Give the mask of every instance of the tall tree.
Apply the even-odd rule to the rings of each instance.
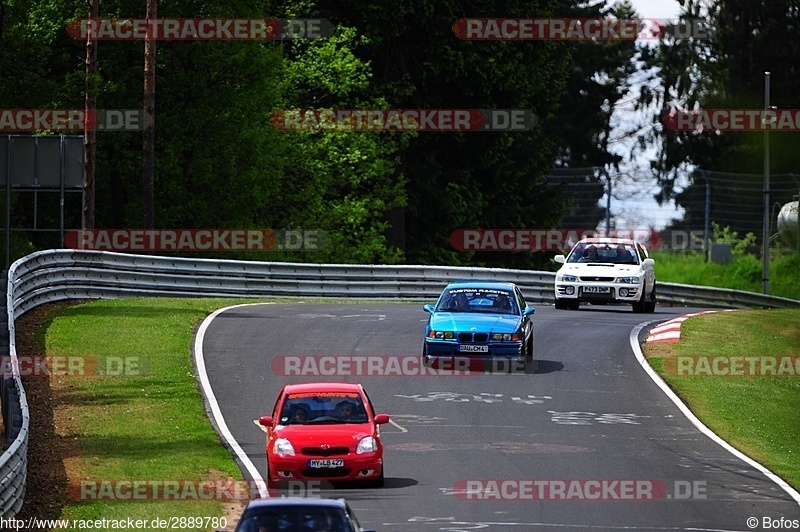
[[[685,109],[700,108],[762,109],[764,100],[764,71],[772,72],[771,103],[780,108],[800,108],[800,78],[798,74],[800,55],[800,13],[795,2],[762,0],[716,0],[709,2],[686,0],[683,4],[683,18],[710,21],[710,39],[664,39],[652,57],[651,64],[658,68],[664,92],[643,91],[641,104],[655,106],[654,122],[660,123],[664,115],[673,107]],[[695,172],[692,184],[682,193],[675,187],[695,168],[706,171],[728,172],[712,186],[712,214],[714,198],[730,198],[724,209],[737,209],[736,204],[758,202],[764,150],[764,134],[759,132],[676,132],[659,125],[640,141],[660,146],[657,160],[653,164],[653,171],[662,188],[657,198],[662,202],[673,198],[686,209],[686,221],[703,219],[704,202],[696,200],[704,195],[705,180],[702,172]],[[786,191],[783,197],[774,197],[775,202],[789,200],[796,183],[789,173],[800,173],[796,158],[800,140],[794,132],[774,132],[770,134],[771,173],[785,175],[773,177],[773,188]],[[743,232],[761,226],[759,209],[754,209],[750,219],[731,219],[731,228]],[[755,189],[756,193],[747,197],[740,192]]]

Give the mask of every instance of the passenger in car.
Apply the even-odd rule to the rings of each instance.
[[[616,262],[622,264],[635,264],[632,253],[623,246],[619,245],[616,251]]]
[[[580,261],[581,262],[593,262],[597,261],[598,256],[596,246],[590,245],[585,249],[584,254]]]

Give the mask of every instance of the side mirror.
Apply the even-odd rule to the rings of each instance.
[[[655,263],[654,259],[650,258],[646,258],[643,262],[642,264],[646,266],[654,266]]]
[[[554,257],[554,261],[558,263],[563,264],[566,262],[566,259],[564,255],[562,254],[558,254]]]
[[[272,427],[273,425],[273,420],[271,416],[261,416],[259,419],[259,424],[265,427]]]
[[[527,316],[529,315],[533,315],[535,312],[535,308],[527,306],[524,310],[523,315]]]
[[[379,414],[375,416],[375,423],[378,424],[385,424],[390,422],[390,418],[388,414]]]
[[[423,310],[427,311],[425,312],[433,313],[433,306],[429,304],[425,304],[427,305],[423,305]]]

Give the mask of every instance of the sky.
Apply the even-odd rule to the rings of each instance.
[[[676,208],[674,204],[659,206],[653,198],[657,188],[654,181],[652,187],[637,181],[635,184],[629,175],[642,175],[649,166],[649,160],[655,157],[655,149],[621,165],[622,174],[614,181],[612,175],[612,187],[615,191],[612,195],[611,210],[616,227],[630,229],[648,227],[663,228],[673,219],[682,217],[682,210]],[[676,0],[630,0],[633,6],[642,18],[651,18],[676,20],[680,11],[680,6]],[[644,116],[636,116],[630,111],[625,110],[626,105],[636,96],[630,93],[622,99],[615,112],[615,119],[622,123],[644,119]],[[621,141],[614,151],[627,158],[626,154],[630,148],[630,142]],[[599,203],[603,206],[607,203],[604,196]]]

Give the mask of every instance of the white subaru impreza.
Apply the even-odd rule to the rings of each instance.
[[[581,302],[596,304],[631,304],[634,312],[654,312],[656,303],[656,284],[653,259],[648,257],[647,249],[641,244],[631,239],[607,238],[587,238],[578,242],[566,257],[560,254],[555,256],[554,260],[564,265],[556,273],[555,288],[555,308],[560,309],[578,309]]]

